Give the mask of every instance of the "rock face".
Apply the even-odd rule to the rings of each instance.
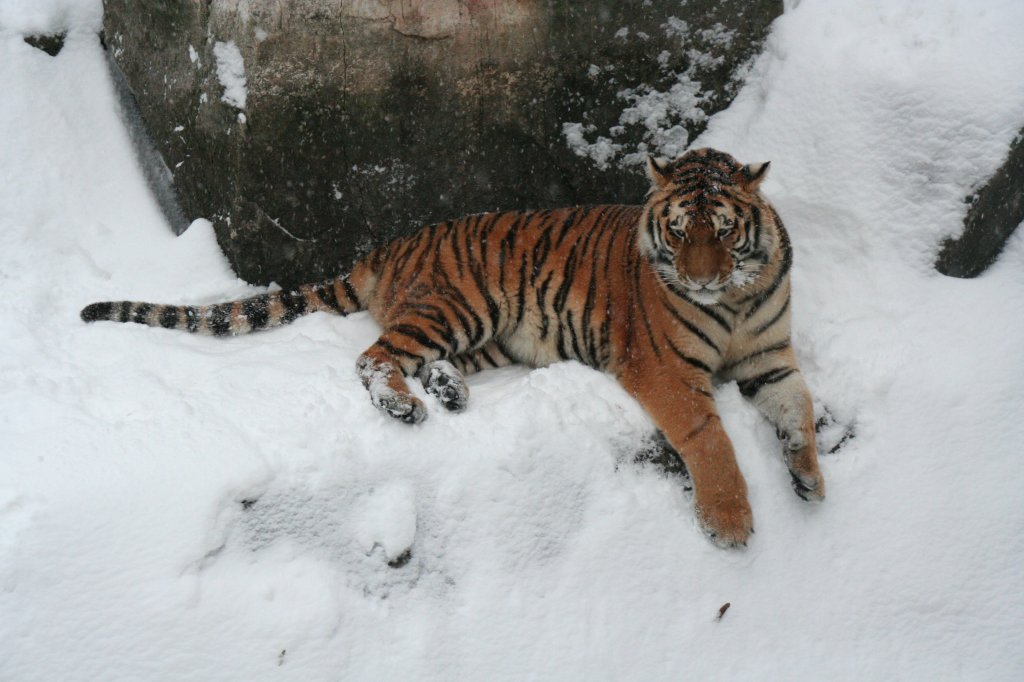
[[[608,202],[640,202],[646,189],[639,161],[645,152],[677,154],[734,95],[744,68],[760,48],[771,21],[782,12],[781,0],[258,0],[105,0],[105,42],[135,95],[150,134],[170,171],[187,218],[212,219],[221,245],[239,276],[251,282],[289,285],[333,275],[370,247],[425,224],[479,211]]]
[[[64,45],[66,33],[62,32],[57,34],[25,36],[24,41],[30,45],[45,52],[51,56],[55,56],[60,52]]]
[[[942,274],[965,278],[976,277],[995,261],[1009,237],[1024,220],[1024,130],[1021,130],[1012,144],[1007,159],[983,187],[966,199],[970,206],[964,222],[965,228],[963,234],[957,239],[950,239],[945,242],[936,262],[936,267]]]

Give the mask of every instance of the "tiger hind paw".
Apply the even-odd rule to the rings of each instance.
[[[384,388],[386,389],[371,392],[371,400],[376,407],[392,417],[411,424],[421,423],[427,416],[426,408],[420,400],[413,396]]]
[[[437,398],[444,408],[454,412],[462,412],[468,404],[469,391],[463,376],[449,361],[440,360],[426,364],[420,371],[420,378],[426,391]]]

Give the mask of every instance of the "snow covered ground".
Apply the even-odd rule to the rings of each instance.
[[[1024,231],[1020,229],[994,267],[976,281],[945,279],[930,268],[940,240],[960,229],[966,194],[996,168],[1024,118],[1024,3],[1014,0],[806,0],[790,3],[738,99],[699,139],[748,161],[773,161],[766,189],[795,239],[795,342],[811,389],[841,424],[855,424],[856,436],[822,460],[830,497],[815,507],[793,496],[774,435],[730,384],[716,393],[749,485],[758,533],[745,551],[719,551],[699,533],[682,480],[633,456],[652,429],[642,411],[607,377],[572,363],[535,371],[513,368],[474,376],[470,409],[459,416],[437,410],[417,428],[395,423],[375,411],[353,373],[354,359],[377,333],[369,317],[311,316],[281,330],[234,340],[201,338],[133,325],[83,325],[77,311],[89,301],[126,298],[205,303],[248,293],[219,256],[209,224],[201,221],[175,239],[160,217],[133,160],[95,35],[100,9],[97,0],[1,0],[0,5],[0,584],[0,680],[354,679],[369,680],[1024,679]],[[55,59],[23,43],[22,32],[71,27],[65,48]]]

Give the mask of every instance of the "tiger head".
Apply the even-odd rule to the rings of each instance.
[[[640,224],[640,247],[650,260],[664,282],[676,293],[700,304],[713,305],[725,295],[752,282],[767,263],[776,246],[776,234],[773,210],[757,190],[767,173],[769,162],[741,166],[731,155],[708,148],[689,151],[674,161],[648,157],[648,171],[652,184]]]

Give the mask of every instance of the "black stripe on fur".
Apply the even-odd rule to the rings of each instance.
[[[787,367],[783,367],[774,369],[749,379],[743,380],[737,382],[740,391],[743,396],[750,398],[754,396],[763,386],[779,382],[796,372],[795,368]]]
[[[269,314],[267,306],[267,299],[264,297],[254,297],[242,302],[242,311],[249,323],[251,330],[262,330],[267,326],[269,318]]]
[[[159,316],[159,322],[162,327],[169,329],[173,329],[178,326],[179,320],[178,309],[174,306],[165,306]]]
[[[112,302],[99,302],[90,304],[81,310],[80,315],[81,319],[85,322],[103,321],[110,320],[114,305]]]

